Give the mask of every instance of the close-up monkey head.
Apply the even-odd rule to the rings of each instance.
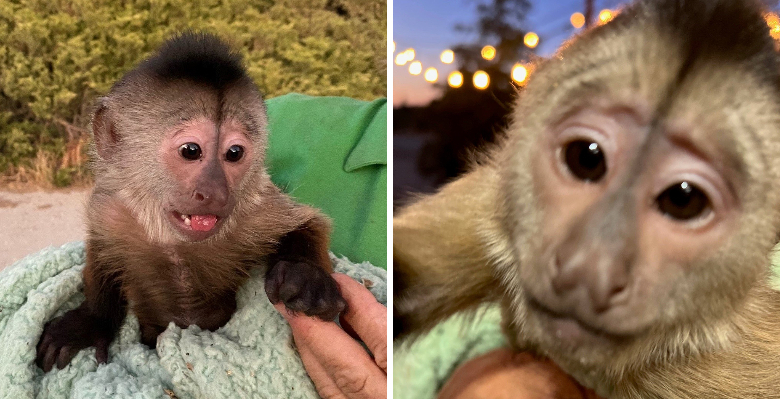
[[[491,302],[500,303],[503,331],[512,348],[549,358],[577,382],[607,398],[777,397],[780,387],[777,354],[780,350],[780,301],[770,260],[780,229],[780,64],[761,4],[753,0],[641,0],[620,11],[613,21],[586,30],[566,43],[554,56],[537,64],[526,86],[520,89],[504,136],[472,170],[440,190],[398,211],[394,219],[395,311],[398,337],[426,330],[453,314]]]
[[[225,224],[234,223],[233,215],[240,204],[235,194],[248,185],[259,186],[258,179],[267,179],[263,167],[267,119],[261,94],[244,70],[239,55],[213,35],[184,33],[168,41],[150,58],[115,84],[109,93],[100,99],[92,123],[95,140],[95,174],[99,187],[116,192],[145,229],[149,238],[160,243],[200,241],[219,234]]]
[[[767,255],[780,231],[780,76],[772,42],[759,9],[749,1],[665,1],[642,2],[620,14],[612,23],[586,32],[538,69],[520,98],[500,156],[500,216],[506,247],[494,250],[511,254],[510,260],[499,264],[500,273],[508,286],[521,288],[522,294],[510,297],[511,322],[523,341],[537,342],[542,351],[561,363],[575,363],[578,370],[606,364],[608,373],[726,347],[736,338],[740,327],[733,310],[748,305],[769,275]]]

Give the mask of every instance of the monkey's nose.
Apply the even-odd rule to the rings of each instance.
[[[594,313],[602,313],[614,306],[621,304],[626,298],[625,292],[629,283],[629,276],[625,261],[618,256],[607,256],[596,251],[584,252],[578,251],[569,256],[562,255],[556,256],[554,275],[551,282],[554,293],[561,298],[570,298],[585,300]],[[576,291],[584,291],[586,295],[577,296]],[[575,302],[572,306],[579,306]]]
[[[212,191],[206,190],[194,190],[192,196],[192,198],[196,201],[202,206],[206,206],[213,205],[217,207],[224,207],[227,203],[228,196],[226,192],[221,190],[216,190]]]

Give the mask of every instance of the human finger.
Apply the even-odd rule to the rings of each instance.
[[[358,335],[374,356],[375,362],[385,373],[387,369],[387,308],[378,302],[374,296],[363,285],[346,275],[338,273],[332,273],[333,278],[339,285],[341,293],[347,303],[347,310],[342,314],[342,318]]]

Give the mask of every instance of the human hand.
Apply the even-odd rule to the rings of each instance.
[[[493,351],[464,363],[451,376],[439,393],[438,399],[470,399],[483,398],[506,399],[600,399],[592,391],[583,387],[557,367],[551,360],[534,357],[529,352],[516,352],[506,348]]]
[[[342,315],[340,320],[344,330],[333,322],[326,322],[316,318],[290,312],[282,303],[274,304],[275,308],[282,314],[291,326],[294,339],[304,365],[320,396],[326,399],[371,399],[387,397],[387,308],[377,302],[373,295],[362,285],[346,275],[334,273],[333,277],[338,284],[342,295],[347,303],[347,309]],[[354,339],[346,331],[352,331],[366,344],[373,357]]]

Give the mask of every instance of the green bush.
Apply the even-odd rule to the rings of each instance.
[[[291,92],[371,99],[386,95],[386,1],[352,0],[154,0],[97,1],[77,0],[0,0],[0,173],[16,173],[20,170],[36,168],[35,159],[42,159],[41,152],[55,157],[54,170],[47,174],[59,184],[70,182],[69,171],[81,170],[66,154],[66,145],[77,140],[81,144],[94,98],[108,91],[114,81],[148,55],[167,38],[183,30],[200,30],[217,34],[242,53],[250,74],[268,98]]]

